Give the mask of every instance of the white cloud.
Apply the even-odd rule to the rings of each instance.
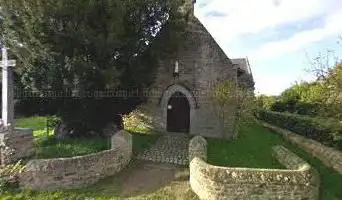
[[[232,57],[248,56],[252,65],[252,69],[256,85],[257,91],[266,94],[278,94],[283,90],[291,86],[295,81],[305,77],[302,67],[299,60],[295,60],[291,71],[286,70],[281,59],[286,59],[287,53],[291,53],[297,50],[301,50],[314,42],[322,41],[330,37],[335,37],[342,32],[342,7],[341,0],[197,0],[197,5],[195,10],[195,14],[201,21],[217,41],[227,54]],[[310,30],[306,30],[301,32],[294,32],[290,38],[285,38],[279,37],[279,41],[266,43],[257,46],[243,42],[245,38],[255,40],[266,35],[261,34],[284,25],[296,25],[304,21],[319,17],[323,17],[324,24],[319,28],[314,27]],[[274,70],[275,57],[278,61],[279,73]],[[217,16],[211,16],[210,13],[221,13]],[[232,45],[236,49],[230,48]],[[245,46],[241,47],[242,42]],[[285,71],[292,72],[287,74]],[[289,63],[288,58],[286,63]]]
[[[263,59],[277,56],[286,53],[295,51],[300,49],[311,43],[320,41],[324,39],[332,36],[337,38],[338,35],[342,33],[342,13],[338,13],[331,16],[327,17],[325,25],[323,28],[318,28],[310,30],[300,32],[287,39],[281,41],[268,43],[263,45],[260,49],[257,49],[255,54],[253,54],[253,58],[258,59]]]
[[[271,28],[281,24],[294,22],[312,17],[321,15],[336,9],[339,0],[287,0],[279,1],[276,7],[273,0],[238,0],[240,1],[232,0],[212,0],[205,6],[201,8],[196,8],[196,15],[205,25],[213,35],[220,43],[224,42],[225,43],[233,41],[239,36],[246,33],[257,33],[268,28]],[[211,17],[206,14],[211,12],[216,11],[222,13],[226,13],[226,17]]]
[[[270,75],[269,76],[265,75],[266,76],[260,76],[254,77],[256,84],[256,93],[261,93],[267,95],[277,95],[281,93],[279,92],[285,89],[289,86],[289,81],[286,77],[282,76],[278,76]],[[269,84],[271,83],[277,83],[275,84]]]
[[[277,95],[281,94],[281,92],[288,88],[296,82],[305,81],[312,81],[315,79],[312,75],[306,74],[298,74],[294,75],[288,74],[277,74],[279,75],[271,74],[268,75],[266,74],[262,75],[261,75],[254,77],[254,81],[256,82],[256,93],[259,93],[267,95]]]

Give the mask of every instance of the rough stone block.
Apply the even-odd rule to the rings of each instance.
[[[27,157],[31,156],[34,152],[34,143],[33,130],[31,129],[21,129],[17,128],[12,131],[13,132],[8,132],[0,133],[0,148],[1,164],[4,165],[10,164],[15,162],[26,157]]]

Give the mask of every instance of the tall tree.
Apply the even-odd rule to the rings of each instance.
[[[326,53],[320,53],[317,57],[313,59],[310,70],[316,78],[316,82],[321,84],[320,85],[323,89],[321,93],[322,101],[322,114],[329,116],[337,117],[342,120],[342,62],[340,55],[336,55],[334,50],[327,50]],[[342,41],[342,39],[340,36],[339,41]]]
[[[177,11],[181,2],[160,0],[22,0],[0,0],[2,21],[1,25],[2,41],[9,47],[21,64],[18,69],[23,85],[26,90],[37,92],[42,97],[49,97],[49,91],[69,97],[70,91],[85,95],[90,98],[80,98],[76,95],[71,98],[54,98],[54,104],[58,105],[58,114],[74,132],[82,133],[88,130],[102,128],[112,117],[111,108],[115,107],[112,99],[94,97],[94,92],[108,89],[129,88],[143,89],[147,87],[153,82],[155,69],[160,58],[171,55],[181,40],[184,24],[183,16]],[[115,99],[123,100],[123,96]]]

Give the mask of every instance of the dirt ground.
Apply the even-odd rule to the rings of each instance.
[[[122,199],[132,199],[136,200],[145,199],[151,199],[194,200],[198,199],[195,194],[191,191],[189,183],[189,169],[184,167],[170,164],[163,164],[141,161],[134,161],[130,166],[116,176],[108,179],[101,182],[95,187],[97,192],[100,192],[105,195],[118,196]]]

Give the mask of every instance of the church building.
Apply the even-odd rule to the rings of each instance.
[[[221,80],[230,80],[238,84],[244,84],[254,91],[254,82],[248,58],[231,59],[227,56],[201,22],[194,15],[194,0],[186,0],[182,8],[188,15],[188,23],[186,29],[186,37],[177,53],[177,59],[167,59],[160,61],[156,79],[151,88],[151,94],[156,94],[149,97],[147,103],[140,108],[142,114],[150,119],[151,127],[163,133],[175,133],[195,135],[218,138],[233,136],[234,115],[229,116],[229,123],[225,125],[225,136],[223,136],[219,129],[219,121],[214,112],[213,107],[207,95],[212,85]],[[235,105],[231,105],[230,109],[234,112]]]

